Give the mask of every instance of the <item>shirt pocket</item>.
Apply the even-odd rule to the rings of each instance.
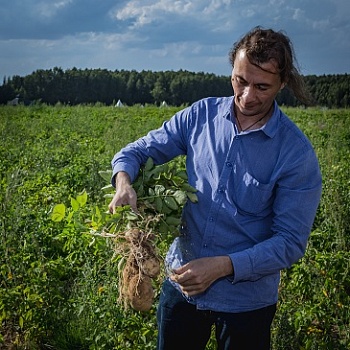
[[[248,173],[246,173],[238,177],[234,175],[233,184],[233,190],[232,197],[236,206],[240,212],[243,212],[252,215],[265,215],[272,211],[272,207],[275,195],[274,194],[274,183],[268,184],[260,182]]]

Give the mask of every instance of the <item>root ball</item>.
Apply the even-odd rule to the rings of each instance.
[[[158,276],[160,272],[160,264],[159,260],[155,257],[149,257],[149,258],[142,262],[141,269],[144,274],[152,278],[154,278]]]
[[[131,278],[128,289],[128,297],[130,301],[132,308],[138,311],[149,311],[152,306],[154,295],[150,276],[135,276]]]

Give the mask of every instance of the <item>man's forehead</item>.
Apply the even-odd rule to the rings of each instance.
[[[268,73],[273,74],[277,74],[279,75],[278,65],[277,61],[272,58],[266,62],[261,63],[259,62],[255,62],[250,60],[245,49],[242,49],[238,51],[235,61],[235,63],[246,61],[258,68]],[[234,66],[235,69],[236,64]]]

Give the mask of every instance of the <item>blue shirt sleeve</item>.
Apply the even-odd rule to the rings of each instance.
[[[311,148],[307,153],[299,156],[296,162],[289,164],[281,175],[276,187],[276,192],[273,206],[272,237],[266,240],[261,242],[250,248],[230,255],[235,270],[234,277],[234,282],[245,280],[253,281],[282,269],[289,267],[304,255],[308,239],[319,202],[321,194],[322,181],[317,159]]]
[[[112,167],[113,171],[112,178],[112,183],[115,187],[114,178],[115,174],[121,171],[124,171],[128,173],[132,182],[136,179],[141,165],[145,163],[150,156],[156,164],[164,164],[177,156],[186,154],[186,133],[189,122],[188,113],[188,109],[184,109],[173,116],[169,121],[165,121],[161,127],[155,130],[150,131],[147,135],[129,144],[117,153],[112,160]]]

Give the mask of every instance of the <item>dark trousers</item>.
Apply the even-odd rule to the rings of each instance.
[[[165,281],[162,288],[157,314],[158,330],[158,339],[157,350],[204,350],[207,343],[211,335],[212,325],[215,325],[215,334],[219,350],[270,350],[270,330],[272,321],[276,311],[276,305],[269,306],[262,309],[240,313],[228,313],[198,310],[195,305],[189,303],[178,290],[173,287],[169,281]]]

